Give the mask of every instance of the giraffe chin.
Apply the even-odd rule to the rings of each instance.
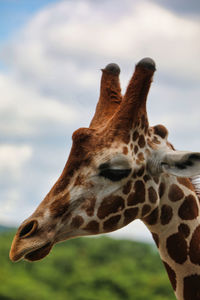
[[[48,242],[50,243],[48,243],[42,247],[25,255],[24,259],[28,261],[35,261],[43,259],[44,257],[48,255],[51,250],[52,246],[53,246],[52,243]]]

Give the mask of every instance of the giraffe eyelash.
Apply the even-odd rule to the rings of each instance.
[[[107,168],[109,169],[102,169],[99,174],[99,176],[101,176],[114,182],[116,181],[120,181],[121,179],[125,178],[130,174],[131,170],[132,169],[111,169]]]

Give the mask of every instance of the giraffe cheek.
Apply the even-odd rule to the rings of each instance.
[[[81,209],[83,209],[89,217],[93,216],[94,214],[96,199],[97,198],[93,196],[87,199],[86,200],[81,207]]]

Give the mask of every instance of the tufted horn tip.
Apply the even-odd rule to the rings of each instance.
[[[120,69],[118,65],[114,63],[111,63],[107,65],[104,70],[105,70],[109,73],[115,75],[119,75],[120,73]]]
[[[148,69],[154,71],[156,70],[156,65],[153,59],[152,59],[148,57],[147,57],[145,58],[144,58],[138,62],[136,66],[141,66],[146,69]]]

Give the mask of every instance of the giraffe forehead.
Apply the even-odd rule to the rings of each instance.
[[[87,186],[89,178],[95,175],[98,175],[99,167],[103,164],[108,164],[110,168],[115,169],[134,169],[134,171],[140,170],[141,165],[145,166],[145,162],[148,156],[150,156],[155,147],[163,146],[162,143],[164,135],[164,130],[157,130],[154,130],[151,126],[147,134],[143,131],[139,133],[139,129],[132,129],[128,135],[129,139],[128,144],[121,140],[117,139],[109,143],[105,137],[98,139],[98,135],[93,132],[87,136],[82,137],[82,129],[77,132],[75,136],[71,152],[67,163],[63,173],[56,186],[55,194],[71,186]],[[94,184],[96,187],[97,180],[94,180]],[[163,134],[158,134],[159,131]],[[155,134],[157,138],[155,141]],[[152,140],[149,143],[148,140]]]
[[[133,156],[139,153],[139,160],[144,160],[143,153],[146,149],[158,149],[160,146],[163,147],[165,143],[168,148],[166,139],[167,141],[168,132],[166,128],[162,125],[157,125],[153,127],[145,127],[143,118],[138,122],[136,127],[131,129],[129,132],[126,132],[125,137],[121,140],[120,128],[114,137],[112,136],[107,128],[105,128],[101,131],[96,131],[89,128],[81,128],[76,131],[73,135],[73,146],[71,151],[71,155],[73,158],[72,162],[76,165],[76,169],[85,162],[89,162],[93,159],[96,165],[109,160],[115,164],[114,160],[118,161],[120,159],[119,155],[122,154],[129,156],[130,153]],[[122,162],[122,166],[125,160],[125,158]],[[88,166],[92,164],[88,163]]]

